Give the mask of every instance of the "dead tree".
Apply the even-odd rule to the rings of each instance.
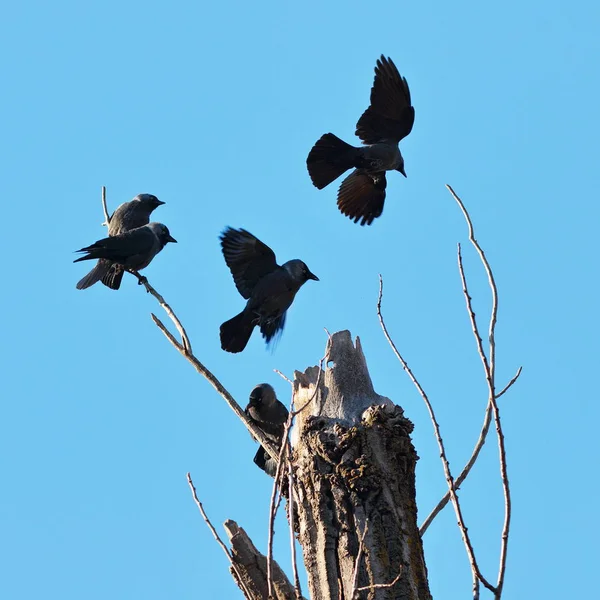
[[[492,306],[488,336],[489,348],[486,353],[472,306],[458,245],[458,266],[471,324],[489,391],[483,426],[472,455],[458,477],[453,478],[432,403],[390,337],[381,313],[383,283],[381,279],[377,312],[387,341],[428,407],[449,490],[419,529],[417,522],[415,468],[418,457],[410,438],[413,427],[400,406],[374,392],[359,338],[354,344],[348,331],[338,332],[329,337],[326,353],[319,366],[295,373],[292,404],[283,444],[279,452],[247,416],[229,392],[196,357],[184,327],[161,295],[139,273],[132,273],[158,301],[173,322],[182,340],[178,340],[153,313],[151,318],[170,342],[227,402],[245,426],[278,463],[271,504],[271,522],[267,557],[258,551],[243,529],[231,520],[225,523],[232,550],[223,542],[207,516],[188,473],[188,481],[199,510],[229,560],[233,577],[247,600],[302,600],[293,541],[296,536],[302,546],[311,600],[426,600],[431,599],[421,537],[431,522],[449,501],[454,508],[473,576],[473,599],[478,600],[480,583],[500,600],[503,588],[510,523],[511,505],[502,428],[497,401],[519,377],[521,369],[499,393],[496,389],[495,378],[497,288],[488,261],[475,238],[470,218],[459,197],[447,186],[466,218],[470,240],[480,257],[492,291]],[[474,464],[485,441],[493,418],[499,447],[499,461],[505,501],[505,516],[501,539],[500,567],[496,584],[492,584],[480,571],[456,493]],[[273,521],[278,504],[277,493],[286,495],[292,542],[294,582],[290,582],[272,556]],[[109,221],[103,193],[104,214]]]

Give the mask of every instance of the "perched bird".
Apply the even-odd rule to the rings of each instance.
[[[300,259],[290,260],[281,266],[277,264],[274,252],[257,238],[246,230],[227,227],[220,236],[222,250],[226,263],[230,270],[239,293],[247,300],[246,306],[241,313],[221,325],[220,330],[221,348],[235,354],[244,350],[255,326],[259,326],[262,334],[268,345],[283,331],[287,310],[291,305],[298,290],[308,279],[319,280]]]
[[[399,142],[412,131],[415,113],[412,105],[408,83],[399,73],[392,60],[382,55],[375,68],[375,76],[370,98],[370,105],[359,119],[355,133],[362,141],[364,147],[353,147],[331,133],[324,134],[311,149],[307,159],[307,168],[313,184],[319,189],[323,189],[351,167],[356,169],[343,180],[338,192],[337,205],[342,213],[362,225],[369,224],[382,214],[386,192],[386,171],[395,170],[406,176],[403,159],[398,146]]]
[[[159,206],[165,204],[155,196],[150,194],[139,194],[130,201],[119,205],[109,220],[108,233],[110,237],[116,236],[149,223],[151,213]],[[100,281],[109,288],[117,290],[120,286],[124,271],[121,265],[106,260],[101,258],[93,269],[77,283],[77,289],[85,289]]]
[[[146,225],[118,235],[102,239],[89,246],[76,251],[88,253],[73,262],[78,262],[86,260],[103,259],[121,266],[126,270],[138,271],[148,266],[153,259],[164,247],[168,242],[176,242],[165,225],[155,222]]]
[[[288,410],[277,398],[274,389],[268,384],[264,383],[258,385],[251,391],[248,404],[245,410],[248,417],[261,429],[268,439],[272,441],[276,447],[280,448],[285,429],[284,425],[288,418]],[[256,465],[273,478],[276,473],[277,463],[261,445],[257,451],[254,460]]]

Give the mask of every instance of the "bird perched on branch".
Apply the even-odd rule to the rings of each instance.
[[[258,385],[251,391],[248,404],[245,410],[248,417],[261,429],[268,439],[272,441],[275,447],[280,449],[285,430],[285,424],[288,418],[288,410],[277,398],[274,389],[268,384],[264,383]],[[254,461],[256,465],[272,477],[276,475],[277,463],[261,445],[255,454]]]
[[[156,255],[170,242],[176,242],[165,225],[155,222],[146,225],[118,235],[102,239],[89,246],[76,251],[88,253],[73,262],[97,259],[105,259],[111,264],[120,265],[125,270],[138,271],[147,267]]]
[[[401,76],[392,60],[382,55],[375,68],[375,76],[370,98],[370,104],[357,123],[355,134],[361,139],[364,146],[355,148],[331,133],[324,134],[311,149],[307,159],[307,168],[313,184],[319,189],[323,189],[350,168],[356,169],[342,182],[338,192],[337,205],[342,213],[362,225],[369,225],[382,214],[386,192],[386,171],[397,170],[406,177],[403,158],[398,146],[399,142],[412,131],[415,113],[411,101],[409,86],[405,78]]]
[[[297,259],[289,261],[279,267],[274,252],[257,238],[246,230],[227,227],[220,236],[222,250],[226,263],[230,270],[239,293],[247,300],[246,306],[241,313],[221,325],[220,330],[221,349],[234,353],[242,352],[247,344],[254,328],[258,326],[268,345],[280,335],[283,329],[287,310],[291,305],[298,290],[309,279],[319,281],[318,277],[311,272],[303,261]]]
[[[109,219],[108,230],[109,237],[113,237],[127,232],[133,229],[147,225],[150,221],[150,214],[159,206],[165,204],[152,194],[139,194],[130,201],[120,205]],[[122,266],[101,258],[93,269],[77,283],[77,289],[85,289],[100,281],[109,288],[116,290],[120,287],[124,271]]]

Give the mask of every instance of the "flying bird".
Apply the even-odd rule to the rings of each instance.
[[[375,76],[370,98],[370,105],[358,120],[355,133],[363,143],[363,147],[354,147],[331,133],[324,134],[314,145],[307,158],[307,168],[313,184],[319,189],[323,189],[350,168],[356,169],[343,180],[338,192],[337,203],[339,210],[354,221],[369,225],[382,214],[386,192],[386,171],[397,170],[406,177],[403,157],[398,146],[400,141],[410,133],[413,126],[415,114],[407,81],[401,76],[392,60],[382,55],[375,68]]]
[[[251,391],[248,404],[245,410],[247,415],[263,432],[268,439],[279,449],[282,441],[285,430],[284,426],[288,418],[288,410],[277,398],[274,389],[268,384],[264,383],[258,385]],[[261,445],[255,454],[254,461],[256,465],[273,478],[276,473],[277,463]]]
[[[291,260],[279,266],[274,253],[270,248],[246,230],[227,227],[220,236],[222,251],[227,265],[231,272],[238,291],[247,302],[243,311],[220,326],[221,346],[223,350],[234,353],[242,352],[246,346],[255,327],[259,327],[263,337],[268,345],[280,335],[284,327],[287,310],[291,305],[298,290],[309,279],[319,281],[318,277],[311,272],[303,261],[297,259]]]
[[[108,233],[109,237],[116,236],[145,225],[149,223],[151,214],[158,206],[166,204],[153,195],[144,193],[136,196],[131,200],[118,206],[109,220]],[[101,258],[93,269],[77,283],[77,289],[86,289],[99,281],[111,289],[117,290],[120,286],[124,271],[123,266]]]
[[[93,244],[76,251],[86,253],[86,255],[79,258],[73,262],[97,259],[105,259],[111,264],[118,264],[125,270],[138,271],[147,267],[156,255],[170,242],[176,242],[165,225],[155,222],[146,225],[118,235],[101,239]]]

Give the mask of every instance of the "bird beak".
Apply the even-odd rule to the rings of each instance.
[[[177,243],[177,240],[175,239],[170,235],[169,236],[167,239],[167,242]]]
[[[163,205],[166,203],[163,201],[161,201],[157,199],[156,202],[158,206]]]
[[[397,172],[398,171],[406,178],[407,176],[403,166],[398,168],[397,167]]]
[[[319,278],[311,272],[309,270],[307,274],[307,279],[316,280],[314,281],[319,281]]]

